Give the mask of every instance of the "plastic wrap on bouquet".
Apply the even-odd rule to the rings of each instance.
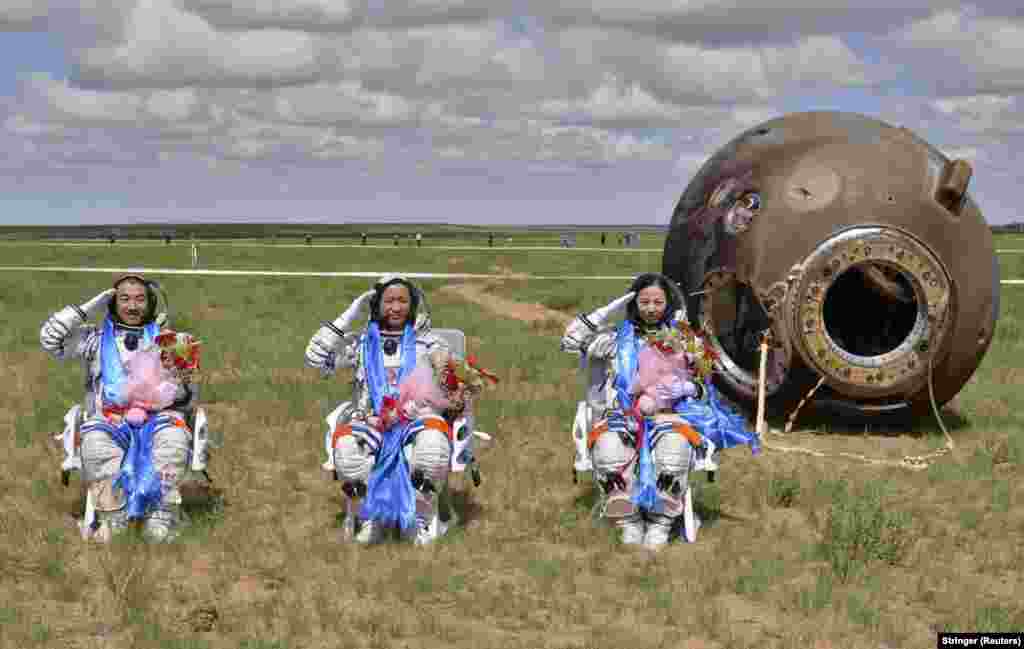
[[[162,365],[160,348],[151,348],[129,353],[125,361],[127,375],[121,387],[121,396],[129,408],[125,415],[132,425],[141,426],[145,421],[147,412],[164,410],[173,404],[178,386],[173,374]]]
[[[442,412],[450,407],[451,403],[435,380],[432,368],[428,365],[423,365],[415,368],[399,385],[398,409],[406,418],[413,419],[424,415]]]
[[[760,454],[760,440],[756,432],[748,429],[744,418],[721,401],[714,386],[709,382],[705,382],[706,399],[683,399],[676,404],[674,410],[704,437],[712,441],[718,449],[724,449],[742,445],[749,445],[753,455]]]

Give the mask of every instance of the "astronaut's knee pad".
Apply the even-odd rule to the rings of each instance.
[[[158,424],[153,434],[153,458],[155,466],[166,464],[184,467],[186,463],[191,442],[192,435],[181,420],[173,420],[165,423]]]
[[[630,461],[633,453],[626,445],[618,432],[611,430],[606,430],[596,438],[591,449],[591,458],[595,473],[603,476],[610,473],[620,473]]]
[[[173,420],[159,425],[154,433],[152,455],[153,465],[159,476],[161,481],[164,499],[167,503],[176,504],[181,502],[181,497],[177,487],[185,473],[191,439],[191,433],[180,420]]]
[[[597,436],[591,449],[591,458],[594,469],[594,476],[605,496],[604,515],[610,519],[630,519],[637,514],[637,509],[630,497],[631,486],[633,482],[633,473],[630,466],[635,454],[624,442],[619,432],[609,429]]]
[[[347,483],[358,483],[364,487],[374,463],[374,458],[366,442],[354,435],[349,434],[338,438],[335,442],[333,451],[335,466],[339,479]]]
[[[418,432],[412,448],[410,463],[413,474],[421,474],[422,478],[431,481],[435,488],[439,489],[445,484],[449,472],[452,447],[446,425],[428,420],[423,429]]]
[[[657,487],[660,504],[659,511],[667,516],[674,517],[683,514],[684,498],[688,485],[688,472],[692,451],[692,445],[684,436],[674,432],[663,434],[651,451],[657,477]]]
[[[80,430],[81,440],[82,477],[85,483],[89,484],[115,476],[120,469],[124,453],[114,440],[114,427],[105,420],[100,418],[91,418],[82,424]]]

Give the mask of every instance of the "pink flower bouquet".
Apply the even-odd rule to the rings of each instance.
[[[161,352],[158,347],[132,352],[126,358],[127,376],[121,390],[121,395],[129,407],[124,417],[134,425],[141,425],[147,417],[147,412],[163,410],[173,404],[178,387],[178,383],[174,373],[165,367],[161,359]]]
[[[687,390],[694,390],[692,381],[693,377],[685,351],[666,352],[656,346],[651,345],[643,348],[639,353],[637,375],[631,387],[631,393],[638,395],[637,405],[643,415],[651,415],[660,410],[672,408],[677,401],[685,396],[692,396],[692,391],[689,395]]]

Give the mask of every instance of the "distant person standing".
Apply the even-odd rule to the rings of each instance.
[[[605,247],[606,243],[606,233],[602,232],[601,235],[600,240],[602,248],[603,247]]]
[[[198,258],[199,251],[197,242],[193,239],[191,243],[192,267],[194,269],[198,268],[199,260],[199,256]]]
[[[488,236],[488,243],[489,247],[493,247],[494,239],[494,235],[492,231]]]
[[[364,231],[361,234],[361,243],[363,246],[367,245],[367,235]]]
[[[396,233],[393,236],[393,245],[398,247],[399,243],[399,235],[400,234]]]
[[[417,232],[415,237],[416,239],[416,243],[417,247],[421,247],[422,245],[422,234],[418,232]]]

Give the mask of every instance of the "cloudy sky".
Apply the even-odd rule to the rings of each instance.
[[[821,109],[857,111],[911,129],[948,154],[967,159],[976,167],[972,191],[990,223],[1019,221],[1024,136],[1024,13],[1018,0],[982,0],[971,5],[951,0],[746,0],[411,0],[0,0],[0,224],[155,221],[444,221],[460,223],[665,223],[688,180],[710,153],[749,126],[788,112]]]

